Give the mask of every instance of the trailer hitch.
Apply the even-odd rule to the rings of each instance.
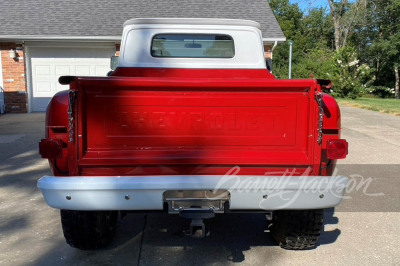
[[[202,238],[206,237],[206,229],[203,220],[204,219],[214,218],[215,216],[214,210],[211,207],[209,210],[201,209],[193,209],[181,210],[179,213],[180,217],[184,218],[191,219],[190,228],[186,235],[193,237],[197,237]],[[196,232],[200,231],[200,235]]]

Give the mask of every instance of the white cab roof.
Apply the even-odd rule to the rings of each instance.
[[[124,24],[124,31],[121,46],[121,54],[119,63],[119,67],[176,68],[230,69],[266,69],[265,62],[261,31],[259,24],[253,21],[246,20],[226,19],[184,18],[141,18],[129,20]],[[153,38],[158,34],[221,34],[230,36],[233,40],[235,52],[233,58],[215,58],[163,57],[156,57],[151,55],[151,50]]]
[[[150,24],[164,24],[197,25],[217,25],[238,26],[246,26],[255,27],[261,30],[260,24],[254,21],[248,20],[231,19],[203,18],[138,18],[129,20],[124,23],[124,27],[129,25]]]

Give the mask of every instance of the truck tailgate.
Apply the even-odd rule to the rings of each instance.
[[[115,167],[142,165],[256,165],[271,166],[294,165],[312,165],[317,131],[317,109],[315,99],[316,82],[312,80],[290,81],[258,79],[211,79],[141,78],[119,78],[77,78],[70,88],[77,93],[76,107],[77,119],[75,140],[78,147],[77,156],[78,164],[82,167],[93,167],[97,165]]]

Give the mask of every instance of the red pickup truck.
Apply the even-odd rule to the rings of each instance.
[[[217,19],[133,19],[124,24],[121,52],[117,66],[108,77],[60,77],[60,83],[69,85],[71,89],[56,94],[47,108],[46,125],[46,137],[40,143],[40,154],[49,160],[53,176],[43,176],[37,183],[49,206],[60,209],[64,237],[71,246],[82,249],[100,248],[110,242],[114,233],[119,212],[140,211],[163,211],[191,219],[190,235],[198,230],[205,236],[204,220],[221,213],[248,212],[265,212],[269,220],[271,233],[281,247],[288,249],[309,249],[316,245],[323,226],[323,209],[333,207],[339,204],[347,186],[347,178],[333,175],[336,160],[347,156],[347,142],[340,138],[340,111],[334,99],[322,90],[330,87],[330,82],[323,80],[278,80],[266,69],[260,25],[253,21]]]

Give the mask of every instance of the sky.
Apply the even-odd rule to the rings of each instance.
[[[322,8],[328,7],[328,1],[326,0],[290,0],[290,3],[294,4],[298,3],[301,10],[306,11],[310,8],[315,8],[324,7]]]

